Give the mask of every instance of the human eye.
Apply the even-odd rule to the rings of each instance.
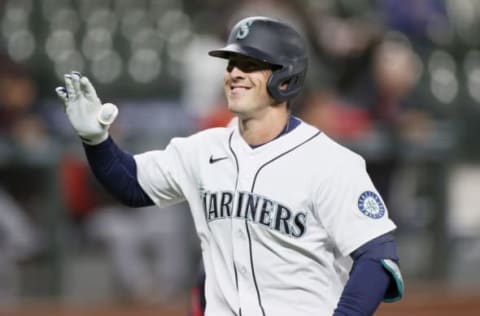
[[[227,69],[228,72],[231,72],[235,67],[239,69],[244,72],[251,72],[263,70],[270,68],[265,64],[261,62],[254,60],[239,60],[233,59],[228,62]]]
[[[233,61],[230,60],[228,63],[226,68],[227,72],[231,72],[235,66],[235,63],[234,65]]]

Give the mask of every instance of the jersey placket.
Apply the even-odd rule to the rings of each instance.
[[[259,295],[255,277],[252,254],[253,251],[252,246],[253,241],[251,234],[252,227],[250,221],[242,216],[232,216],[232,242],[233,258],[237,274],[237,284],[239,299],[241,315],[257,315],[262,316],[263,312],[259,300]],[[243,196],[237,200],[237,203],[245,203],[247,196],[246,192],[250,192],[256,169],[249,166],[247,161],[239,162],[239,179],[236,193]],[[236,212],[242,209],[238,205],[234,208]]]

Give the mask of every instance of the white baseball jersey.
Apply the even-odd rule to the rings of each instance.
[[[395,225],[389,218],[384,204],[367,174],[364,160],[358,155],[343,147],[312,126],[302,122],[296,129],[253,150],[243,139],[237,127],[208,129],[186,138],[174,138],[165,150],[151,151],[135,156],[139,184],[157,205],[163,206],[186,199],[189,203],[201,244],[206,275],[206,316],[213,316],[294,316],[332,315],[340,297],[352,263],[348,256],[351,252],[370,240],[395,229]]]

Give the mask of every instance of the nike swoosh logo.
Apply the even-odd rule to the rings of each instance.
[[[228,159],[228,157],[224,156],[226,157],[213,158],[213,155],[211,155],[209,159],[209,163],[212,164],[222,160]]]

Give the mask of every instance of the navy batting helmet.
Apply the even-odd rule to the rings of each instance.
[[[304,41],[297,31],[287,24],[281,22],[267,17],[250,17],[242,20],[233,27],[228,38],[227,45],[220,49],[210,51],[209,55],[216,57],[228,59],[234,54],[247,56],[272,65],[273,72],[268,82],[267,87],[269,93],[275,100],[282,101],[287,101],[299,94],[302,88],[306,73],[308,62],[308,58]],[[280,89],[281,83],[288,83],[287,89]]]

